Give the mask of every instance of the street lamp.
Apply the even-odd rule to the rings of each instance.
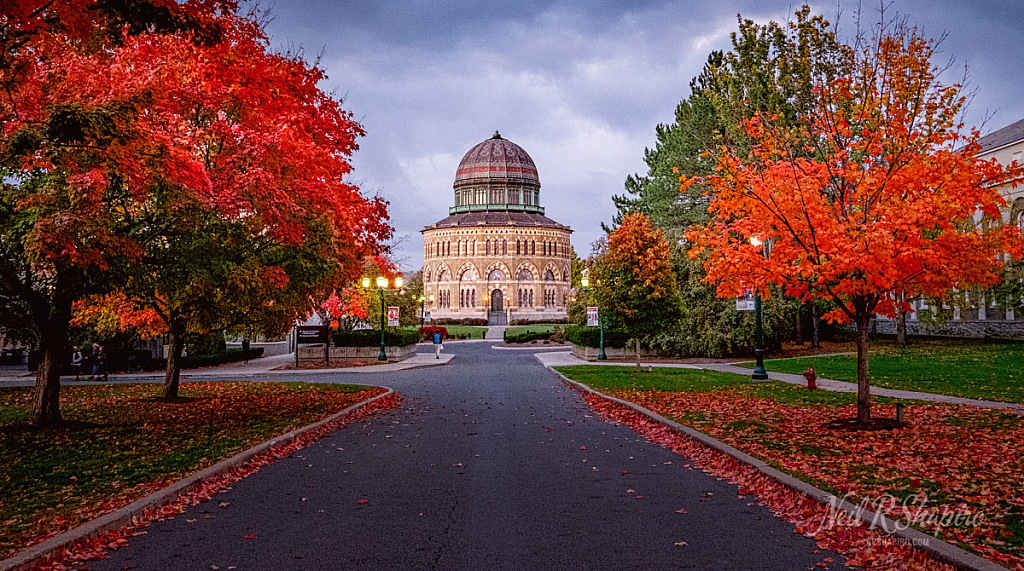
[[[387,361],[385,346],[385,316],[386,312],[385,301],[385,290],[390,289],[388,277],[378,276],[375,281],[379,294],[381,305],[381,326],[380,324],[381,333],[380,350],[378,358],[379,361]],[[400,276],[394,279],[394,289],[399,289],[403,287],[403,278]],[[369,277],[363,277],[361,282],[364,289],[370,290],[371,281]]]
[[[752,376],[752,380],[768,380],[769,378],[767,371],[764,364],[764,343],[762,321],[762,305],[759,293],[755,291],[755,349],[756,361]],[[755,236],[750,236],[750,242],[755,247],[762,247],[762,252],[766,260],[768,259],[773,241],[769,240],[764,242],[759,238]]]
[[[598,305],[598,319],[600,335],[599,340],[599,349],[598,360],[601,361],[607,360],[604,344],[604,332],[603,321]],[[589,285],[589,277],[585,276],[581,278],[581,285],[583,290],[587,290]]]

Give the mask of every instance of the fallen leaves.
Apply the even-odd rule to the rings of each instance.
[[[653,442],[669,448],[691,461],[709,475],[725,478],[738,485],[742,494],[755,496],[779,518],[809,528],[828,516],[828,507],[794,491],[752,467],[714,450],[622,405],[585,392],[584,397],[594,410],[609,420],[630,426]],[[911,546],[903,543],[884,542],[888,536],[860,525],[838,527],[816,537],[819,548],[833,550],[847,556],[847,565],[898,571],[912,571],[926,569],[933,571],[954,571],[953,567],[936,562]],[[712,494],[708,492],[704,497],[709,499]]]
[[[83,540],[63,550],[47,563],[36,567],[41,571],[62,571],[79,562],[100,558],[109,548],[126,545],[128,537],[145,533],[143,529],[150,523],[179,515],[185,508],[211,499],[217,494],[227,489],[234,483],[256,472],[262,467],[273,463],[302,449],[322,436],[380,411],[398,406],[400,399],[397,394],[392,394],[365,405],[342,418],[337,419],[314,430],[303,433],[296,438],[250,459],[246,464],[221,473],[202,481],[199,485],[159,508],[146,510],[142,515],[134,517],[131,526],[105,533],[98,537]],[[372,394],[361,394],[364,400]],[[212,519],[207,513],[203,519]]]

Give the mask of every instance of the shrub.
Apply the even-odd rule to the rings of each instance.
[[[600,333],[599,328],[595,327],[575,326],[570,326],[565,329],[565,339],[576,345],[595,348],[600,346]],[[624,332],[606,330],[604,334],[605,347],[625,347],[628,337]]]
[[[439,332],[444,339],[449,335],[446,328],[442,326],[425,326],[418,329],[419,340],[432,340],[435,332]]]
[[[447,318],[436,318],[431,320],[434,325],[455,325],[478,326],[488,326],[488,320],[484,318],[463,318],[459,319]]]
[[[565,324],[569,322],[565,317],[560,319],[516,319],[511,321],[508,325],[521,325],[544,324]]]
[[[197,368],[214,366],[234,362],[242,361],[245,357],[241,349],[233,349],[211,354],[205,354],[190,355],[185,358],[185,362],[183,368]],[[262,347],[250,348],[248,358],[253,359],[261,357],[264,351]]]
[[[529,331],[519,334],[515,334],[509,335],[506,330],[504,341],[507,343],[527,343],[538,340],[547,340],[551,337],[552,333],[548,332],[529,332]]]
[[[358,330],[356,331],[339,331],[334,334],[334,347],[362,347],[379,346],[381,338],[380,330]],[[386,346],[405,346],[417,343],[419,339],[419,332],[400,329],[398,330],[385,330],[384,341]]]

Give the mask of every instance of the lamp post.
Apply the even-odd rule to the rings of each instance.
[[[380,327],[381,333],[380,350],[378,358],[379,361],[387,361],[385,346],[385,320],[386,316],[385,297],[385,290],[389,289],[389,281],[387,277],[379,276],[375,280],[381,303],[381,319]],[[403,285],[403,278],[400,276],[394,279],[394,289],[400,289]],[[362,277],[362,284],[363,288],[369,290],[371,282],[370,277]]]
[[[755,292],[755,349],[756,361],[752,376],[752,380],[769,380],[767,371],[764,365],[764,343],[762,321],[762,305],[761,298],[758,292]],[[770,240],[763,242],[757,236],[751,236],[750,241],[754,247],[763,247],[762,253],[767,261],[770,252],[772,241]]]
[[[426,298],[424,295],[420,295],[417,300],[421,302],[421,328],[423,328],[425,323],[425,304]]]
[[[600,313],[599,306],[598,307],[599,340],[599,349],[598,360],[601,361],[607,360],[604,344],[604,333],[603,320]],[[589,277],[581,277],[581,285],[583,290],[588,290],[589,282]]]

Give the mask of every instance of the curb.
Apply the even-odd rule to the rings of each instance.
[[[384,393],[352,405],[324,419],[273,438],[221,461],[156,492],[138,499],[126,506],[81,525],[21,551],[11,558],[0,560],[0,571],[25,571],[36,568],[38,564],[77,542],[131,525],[136,518],[144,515],[146,511],[158,508],[197,487],[205,480],[224,472],[242,466],[255,456],[274,448],[291,442],[303,434],[317,429],[375,401],[395,393],[393,389],[376,385],[365,385],[388,389]]]
[[[856,506],[829,493],[770,466],[766,463],[710,436],[662,416],[637,404],[607,395],[584,384],[570,379],[561,373],[545,365],[550,370],[570,386],[622,405],[698,442],[754,468],[778,482],[823,504],[838,507],[865,524],[881,523],[881,531],[892,529],[896,531],[886,533],[905,539],[910,544],[938,561],[952,565],[963,571],[1008,571],[1005,567],[954,546],[942,540],[912,528],[900,529],[900,524],[881,514]]]

